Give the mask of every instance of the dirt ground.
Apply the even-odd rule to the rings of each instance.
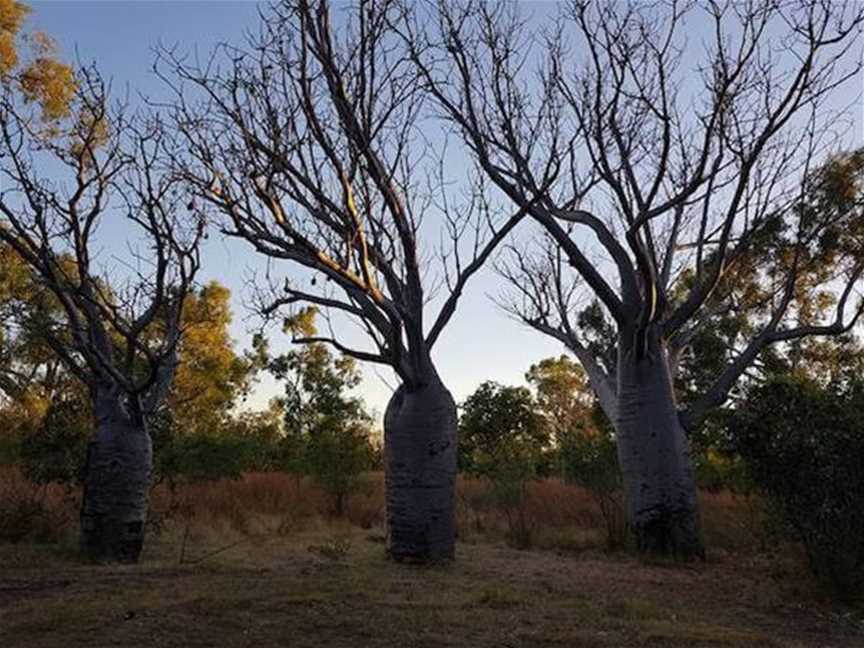
[[[193,543],[179,564],[177,537],[152,538],[139,566],[84,566],[52,549],[28,545],[0,546],[0,644],[1,648],[204,647],[510,647],[752,646],[756,647],[849,648],[864,646],[864,610],[831,605],[794,572],[784,573],[783,562],[728,554],[712,555],[706,564],[646,564],[628,556],[608,556],[599,551],[564,554],[540,550],[518,551],[497,543],[460,544],[454,564],[429,568],[398,565],[385,559],[380,531],[349,527],[246,540],[229,548]]]

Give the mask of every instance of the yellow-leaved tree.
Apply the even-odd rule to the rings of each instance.
[[[229,329],[232,318],[229,289],[214,280],[188,296],[184,310],[184,334],[180,347],[181,361],[176,371],[173,388],[167,401],[179,433],[214,435],[223,429],[238,399],[248,390],[253,364],[235,353]]]
[[[23,27],[30,10],[27,5],[16,0],[0,0],[0,79],[5,90],[18,92],[25,102],[38,105],[41,110],[41,118],[48,123],[67,117],[70,113],[77,88],[74,68],[58,59],[55,42],[46,34],[42,32],[25,33]]]

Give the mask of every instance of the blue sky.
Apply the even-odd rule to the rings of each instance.
[[[51,0],[30,2],[33,10],[27,27],[44,31],[56,39],[64,58],[73,59],[77,55],[84,62],[96,61],[103,74],[112,80],[114,93],[143,93],[154,99],[166,95],[161,83],[152,73],[153,47],[160,43],[206,54],[221,40],[241,40],[244,28],[255,26],[257,14],[255,2],[204,0],[195,1]],[[563,353],[563,346],[526,329],[510,319],[489,300],[488,295],[499,293],[501,283],[491,271],[484,271],[470,284],[458,311],[436,346],[435,359],[442,377],[458,401],[464,399],[482,381],[491,379],[508,384],[520,383],[530,364],[544,357]],[[232,289],[235,318],[232,333],[240,348],[247,347],[255,321],[244,304],[245,284],[262,264],[243,242],[223,240],[214,234],[204,252],[201,280],[215,279]],[[366,365],[360,392],[370,407],[382,414],[396,380],[390,370]],[[265,377],[247,405],[254,408],[264,407],[280,386]],[[275,350],[289,348],[290,342],[277,330],[271,333],[271,344]],[[113,236],[116,231],[107,224],[106,230]]]

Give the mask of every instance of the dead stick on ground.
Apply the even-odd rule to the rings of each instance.
[[[202,562],[207,559],[224,552],[229,550],[248,541],[249,540],[241,540],[221,548],[208,553],[200,557],[195,560],[191,560],[184,563],[187,564],[196,564]],[[183,562],[180,564],[184,564]]]

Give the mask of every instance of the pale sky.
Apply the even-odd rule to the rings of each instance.
[[[130,93],[133,100],[140,92],[152,98],[168,97],[165,88],[152,72],[153,49],[157,44],[178,45],[181,51],[208,53],[221,41],[241,42],[245,28],[252,28],[257,22],[256,2],[231,0],[163,1],[103,0],[30,0],[33,11],[26,28],[43,30],[57,40],[64,59],[96,62],[105,77],[112,79],[114,94]],[[488,268],[477,275],[469,285],[458,310],[436,346],[434,358],[442,378],[458,402],[471,393],[483,380],[492,380],[507,384],[521,384],[527,367],[542,358],[563,353],[563,345],[530,330],[509,318],[489,298],[502,290],[503,282]],[[204,251],[200,281],[217,280],[231,289],[235,319],[232,330],[239,351],[247,347],[256,321],[244,303],[247,296],[246,283],[254,271],[264,267],[261,257],[254,254],[244,241],[227,241],[214,232]],[[390,370],[364,364],[364,381],[359,391],[371,408],[382,415],[391,391],[389,386],[398,383]],[[265,376],[247,406],[261,409],[281,388]],[[270,333],[271,347],[277,351],[291,347],[288,338],[276,329]],[[122,239],[123,226],[106,223],[107,236]],[[862,87],[860,82],[841,98],[841,103],[855,101]],[[856,110],[855,146],[861,143],[861,110]],[[346,331],[350,343],[362,344],[362,338],[355,331]],[[552,5],[534,2],[530,7],[542,10]],[[527,235],[531,225],[523,222],[523,234]],[[274,274],[280,273],[280,266],[273,265]],[[427,315],[427,327],[435,314]],[[433,132],[426,136],[441,138]]]

